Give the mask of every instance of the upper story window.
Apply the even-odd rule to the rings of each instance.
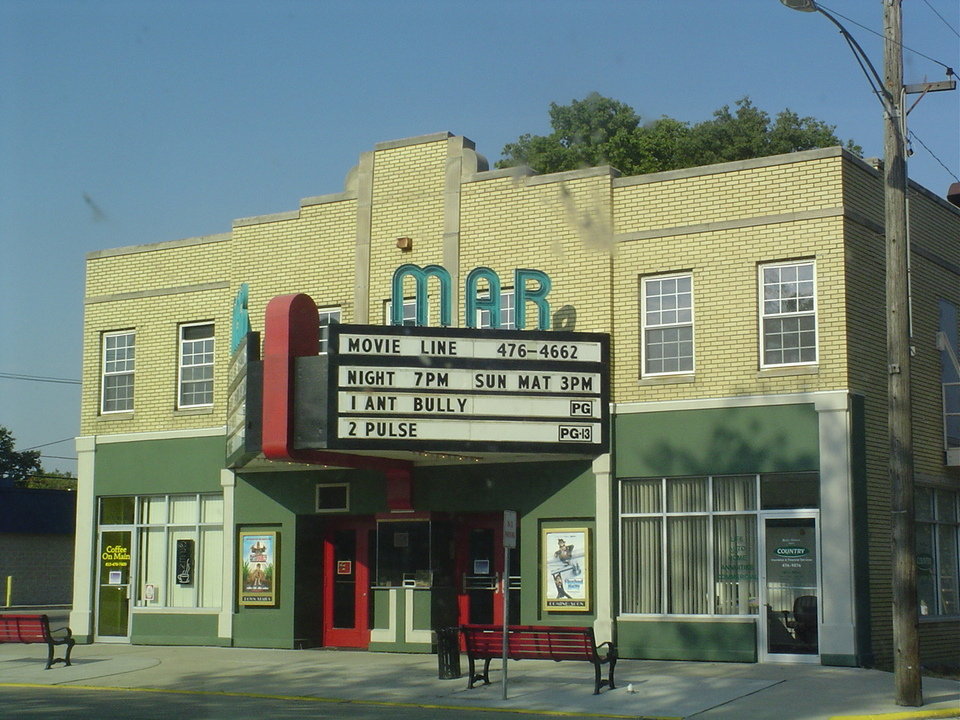
[[[325,354],[329,352],[329,325],[341,322],[341,308],[322,308],[318,309],[319,321],[319,354]]]
[[[417,304],[416,299],[405,299],[403,303],[403,320],[402,325],[407,326],[417,326],[416,314]],[[391,325],[392,307],[392,301],[385,301],[384,324]]]
[[[960,589],[957,584],[960,579],[960,508],[960,493],[945,489],[918,487],[916,491],[915,511],[916,515],[916,556],[919,611],[921,616],[960,616]]]
[[[947,466],[960,467],[960,339],[960,328],[957,305],[947,300],[941,300],[939,304],[939,329],[937,337],[937,345],[940,352],[944,439],[944,447],[947,457]]]
[[[499,329],[516,329],[515,294],[513,290],[506,290],[501,292],[500,296]],[[489,329],[493,327],[492,319],[490,310],[481,309],[477,311],[477,328],[482,329]],[[489,290],[487,290],[483,296],[485,298],[489,297]]]
[[[213,405],[214,335],[214,325],[210,323],[201,324],[181,325],[180,330],[179,397],[178,408],[186,408]]]
[[[815,296],[815,266],[813,260],[763,265],[759,267],[761,295],[760,309],[761,325],[761,367],[817,363],[816,303]]]
[[[129,412],[133,410],[135,357],[135,331],[130,331],[104,333],[102,355],[103,359],[101,413]]]
[[[643,376],[676,373],[690,373],[694,370],[692,274],[682,274],[644,278],[641,284],[641,347]]]

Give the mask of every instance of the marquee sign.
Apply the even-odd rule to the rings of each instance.
[[[226,449],[227,467],[242,465],[260,452],[260,438],[262,378],[262,365],[260,361],[260,332],[247,332],[238,341],[231,357],[228,369],[227,418],[226,427]]]
[[[596,455],[607,451],[609,406],[608,335],[591,333],[481,330],[403,326],[331,325],[326,373],[326,403],[323,433],[297,432],[299,438],[314,438],[302,447],[354,450],[423,450],[493,452],[536,452]],[[304,418],[320,419],[303,406],[295,411],[301,426]]]

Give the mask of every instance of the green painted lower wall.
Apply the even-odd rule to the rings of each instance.
[[[825,666],[852,667],[858,667],[861,665],[858,661],[856,656],[854,655],[823,654],[821,657],[821,664]]]
[[[738,622],[678,621],[665,620],[633,621],[619,620],[617,624],[617,647],[619,657],[640,659],[751,662],[757,662],[756,623],[752,621]]]
[[[387,630],[392,640],[388,641],[382,638],[369,644],[368,649],[374,651],[412,653],[431,653],[433,649],[433,642],[422,642],[407,636],[407,604],[412,597],[411,619],[412,631],[430,631],[433,627],[433,620],[440,591],[420,590],[410,591],[404,588],[378,588],[373,591],[374,605],[372,627],[377,630]],[[395,617],[391,626],[390,609],[391,596],[395,605]]]
[[[429,654],[435,650],[433,644],[400,642],[396,643],[391,643],[371,642],[367,649],[373,652],[390,652],[394,653]]]
[[[132,644],[225,646],[230,644],[229,639],[218,637],[218,616],[213,614],[173,613],[133,613],[131,624],[130,638]]]

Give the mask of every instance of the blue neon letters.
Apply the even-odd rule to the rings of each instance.
[[[428,308],[428,280],[432,277],[439,281],[440,299],[440,326],[450,326],[452,317],[452,280],[448,271],[440,265],[430,265],[422,267],[412,264],[404,264],[395,271],[392,282],[391,325],[403,325],[403,284],[405,276],[413,276],[415,284],[416,326],[427,326]],[[496,272],[486,267],[478,267],[471,271],[466,278],[464,293],[464,325],[469,328],[476,328],[480,309],[489,311],[492,328],[499,328],[501,293],[500,279]],[[550,311],[547,296],[551,288],[551,281],[546,273],[533,269],[515,269],[514,277],[516,325],[517,329],[526,329],[526,305],[528,301],[534,303],[538,312],[537,330],[548,330],[550,326]],[[480,298],[480,281],[485,281],[489,293]]]

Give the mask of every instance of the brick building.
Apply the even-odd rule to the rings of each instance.
[[[74,608],[70,623],[79,636],[146,643],[292,647],[319,645],[430,652],[439,627],[467,622],[502,622],[502,590],[508,585],[512,623],[593,625],[600,639],[616,636],[622,657],[871,665],[891,662],[890,491],[887,468],[883,199],[878,171],[839,147],[629,178],[609,166],[541,176],[522,168],[491,170],[469,140],[444,133],[379,144],[348,173],[343,192],[304,199],[297,210],[237,220],[229,233],[94,252],[88,255]],[[609,336],[609,414],[600,419],[610,440],[575,452],[515,446],[508,432],[487,446],[397,440],[389,450],[339,465],[263,455],[227,462],[229,368],[238,316],[270,338],[266,314],[273,298],[304,293],[317,309],[321,354],[332,352],[328,325],[389,326],[393,308],[406,324],[414,323],[421,296],[397,268],[431,268],[426,325],[441,326],[445,307],[462,337],[515,338],[518,321],[583,338]],[[915,447],[922,652],[925,663],[950,662],[960,637],[957,579],[957,524],[960,483],[960,376],[956,362],[960,295],[960,210],[916,184],[910,189]],[[517,511],[519,545],[504,569],[503,510]],[[526,422],[533,405],[518,400],[498,422]],[[483,393],[444,391],[443,397],[462,404]],[[575,561],[553,548],[575,539]],[[444,423],[439,405],[417,417]],[[404,462],[406,486],[389,477]],[[539,334],[529,348],[552,348]]]

